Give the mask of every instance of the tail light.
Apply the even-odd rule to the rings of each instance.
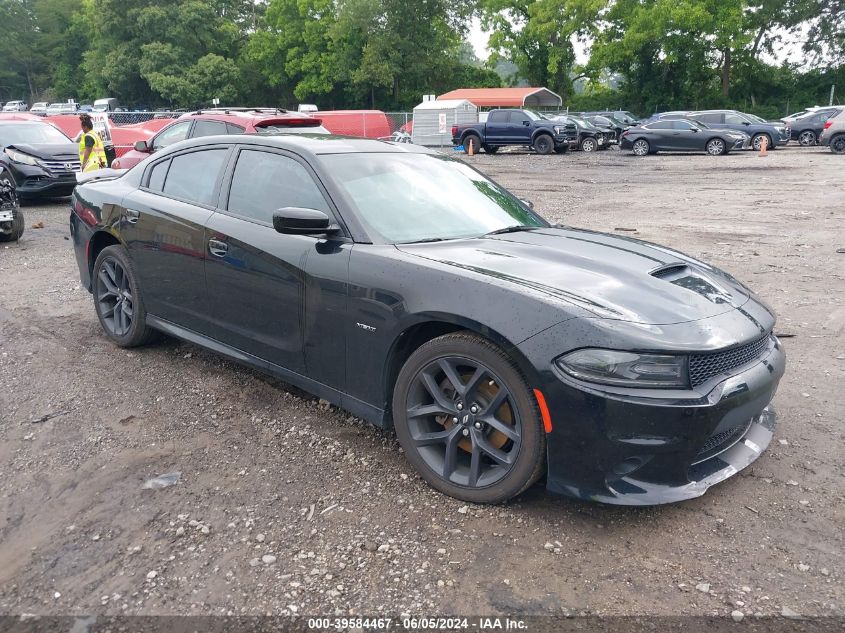
[[[824,129],[826,129],[830,128],[833,124],[833,120],[827,120],[824,125]]]
[[[457,126],[452,126],[451,130],[451,134],[453,137],[457,135],[457,130],[458,130]]]
[[[629,135],[629,130],[626,130],[622,132],[621,137],[625,137]]]

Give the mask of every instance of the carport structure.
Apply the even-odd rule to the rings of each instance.
[[[514,87],[510,88],[475,88],[457,89],[439,96],[436,100],[467,100],[480,108],[514,107],[519,108],[531,108],[542,107],[559,108],[562,104],[562,99],[559,95],[544,87]]]

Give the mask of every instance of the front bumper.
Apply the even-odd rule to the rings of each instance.
[[[10,165],[17,184],[17,192],[20,198],[53,197],[62,197],[70,195],[77,183],[76,178],[76,173],[72,171],[53,173],[39,166],[34,166],[18,164]]]
[[[582,499],[622,505],[655,505],[695,498],[705,493],[709,487],[730,477],[756,460],[769,445],[776,423],[775,413],[769,406],[785,368],[785,355],[779,342],[772,336],[768,351],[729,377],[714,378],[697,390],[660,391],[608,388],[576,381],[556,369],[552,373],[555,377],[544,385],[553,423],[552,432],[547,435],[548,459],[547,487],[550,491]]]

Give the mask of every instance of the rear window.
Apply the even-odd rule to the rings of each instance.
[[[304,125],[286,126],[278,125],[256,126],[256,133],[262,135],[289,134],[330,134],[329,130],[321,125],[317,124],[315,125]]]
[[[163,193],[200,204],[209,205],[213,203],[213,195],[218,176],[229,149],[210,149],[182,154],[173,158],[163,188]]]

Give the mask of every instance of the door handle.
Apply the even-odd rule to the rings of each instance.
[[[216,239],[210,239],[208,243],[209,252],[213,255],[220,257],[225,257],[227,253],[228,249],[228,245],[224,242]]]
[[[125,211],[125,216],[127,220],[131,225],[137,223],[140,217],[140,212],[136,210],[127,208]]]

